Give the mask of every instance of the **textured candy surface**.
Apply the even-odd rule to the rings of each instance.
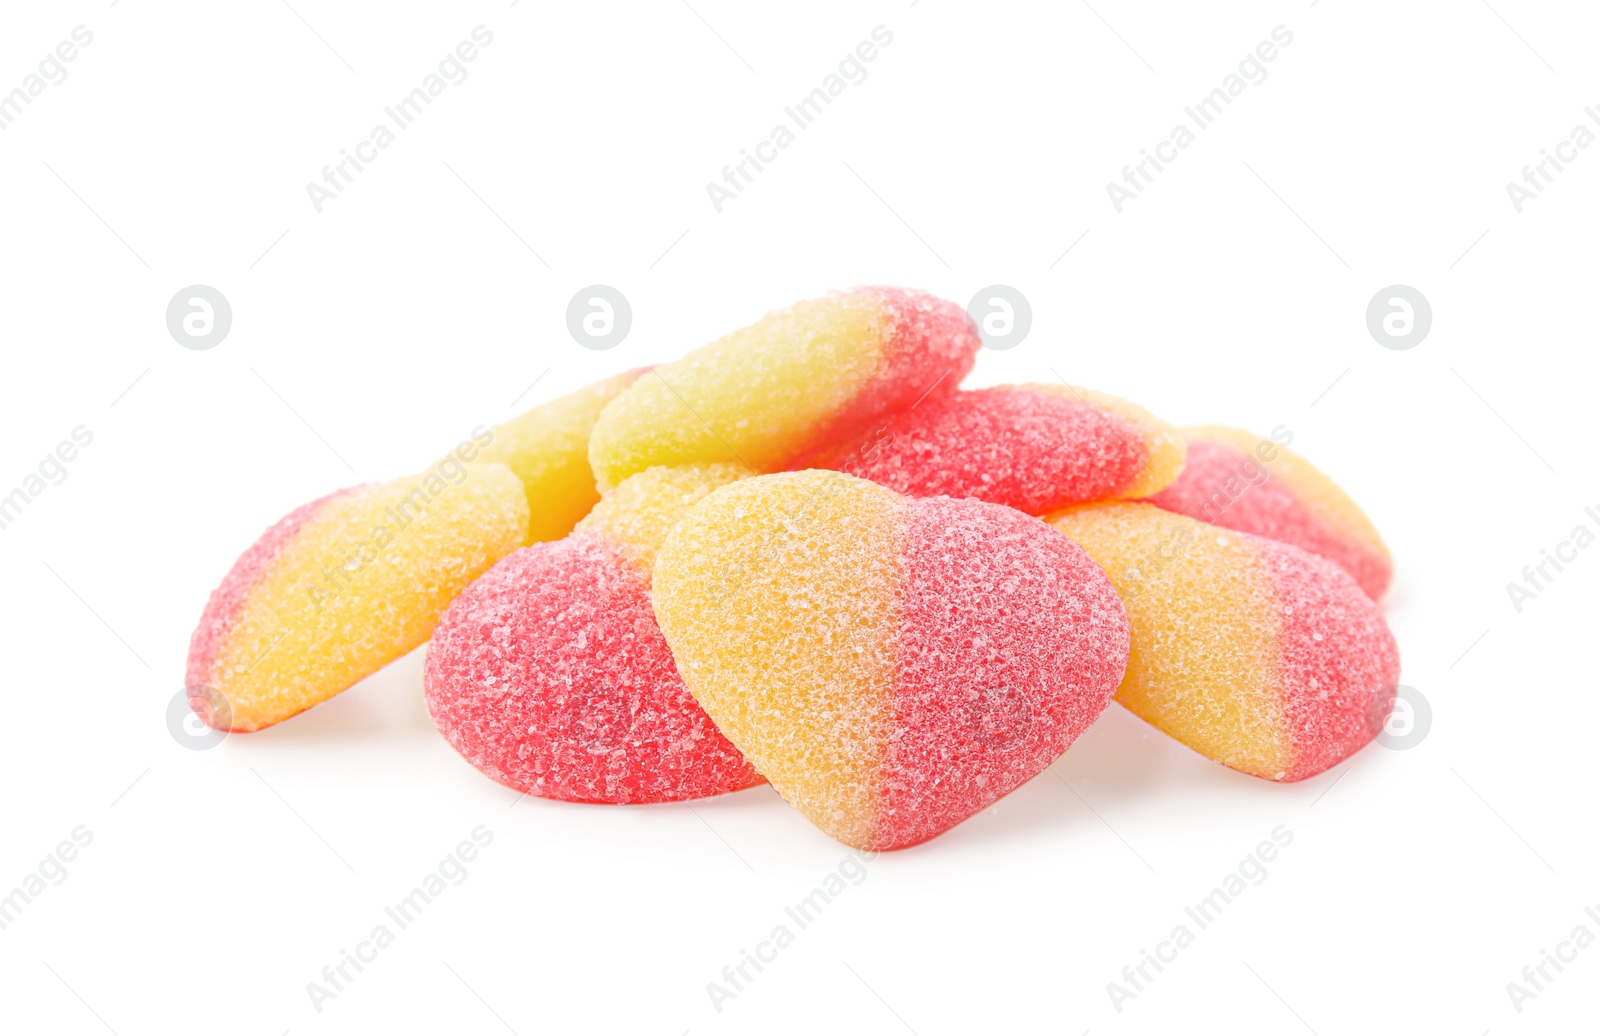
[[[655,467],[630,477],[610,491],[577,526],[575,532],[611,543],[647,571],[653,566],[657,550],[672,528],[688,511],[713,490],[742,478],[746,474],[741,466],[734,464],[698,464]]]
[[[337,694],[427,640],[442,612],[461,589],[525,540],[528,512],[522,484],[504,465],[455,466],[459,481],[450,482],[437,471],[395,481],[349,488],[301,507],[271,527],[235,564],[211,597],[191,640],[186,680],[203,719],[217,728],[250,732],[280,721]]]
[[[1049,522],[1083,547],[1106,570],[1125,605],[1132,632],[1128,669],[1116,699],[1143,719],[1207,757],[1244,772],[1272,780],[1297,781],[1324,771],[1372,740],[1383,728],[1400,671],[1396,645],[1378,608],[1345,571],[1329,561],[1283,543],[1213,526],[1142,503],[1088,505],[1053,516]]]
[[[688,685],[725,734],[804,816],[838,840],[863,848],[897,849],[931,838],[987,806],[1048,766],[1105,707],[1123,673],[1128,643],[1127,623],[1110,583],[1087,556],[1032,517],[975,500],[908,499],[874,484],[835,472],[813,470],[748,479],[716,491],[670,533],[657,556],[653,597],[657,615]]]
[[[733,464],[648,469],[615,487],[570,536],[558,542],[533,544],[500,562],[456,599],[436,630],[425,663],[426,704],[437,728],[473,766],[504,785],[546,798],[599,803],[665,802],[709,796],[760,784],[762,779],[715,727],[684,686],[650,604],[650,562],[670,527],[708,492],[741,476]]]
[[[1148,496],[1169,484],[1183,466],[1184,443],[1172,428],[1138,407],[1112,396],[1067,386],[1029,384],[978,389],[927,400],[906,411],[885,416],[861,439],[830,449],[809,461],[809,466],[841,470],[911,496],[971,497],[1040,515],[1074,504]]]
[[[489,429],[489,442],[476,454],[479,462],[505,464],[524,483],[530,514],[528,542],[560,540],[600,500],[588,458],[590,433],[603,407],[647,371],[641,368],[601,381],[544,404]]]
[[[1349,571],[1371,598],[1381,597],[1392,577],[1392,557],[1371,521],[1333,481],[1302,458],[1276,442],[1236,429],[1214,426],[1197,426],[1180,430],[1188,442],[1187,465],[1174,483],[1149,498],[1151,503],[1198,520],[1288,543],[1329,559]]]
[[[907,408],[924,396],[951,392],[971,368],[980,343],[959,306],[925,294],[894,288],[865,288],[799,303],[653,370],[620,395],[602,412],[591,437],[590,462],[602,488],[654,465],[733,461],[750,467],[749,473],[779,471],[798,459],[859,432],[881,414]]]

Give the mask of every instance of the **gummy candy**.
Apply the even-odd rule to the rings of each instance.
[[[649,469],[615,486],[569,536],[559,542],[538,543],[511,554],[464,591],[441,620],[424,665],[427,706],[437,728],[470,764],[501,784],[545,798],[598,803],[666,802],[716,795],[762,783],[762,779],[717,729],[684,687],[650,605],[650,572],[656,548],[673,524],[710,491],[742,476],[739,466],[720,464]]]
[[[1172,428],[1136,406],[1115,397],[1062,385],[1024,384],[965,391],[924,402],[909,410],[886,416],[863,439],[828,450],[810,461],[810,466],[835,469],[873,481],[906,495],[971,497],[1041,515],[1073,504],[1150,496],[1171,482],[1183,465],[1184,443]]]
[[[1318,774],[1349,756],[1381,732],[1393,702],[1399,666],[1396,644],[1377,606],[1346,571],[1326,559],[1277,541],[1214,526],[1143,503],[1116,503],[1078,507],[1051,517],[1049,523],[1079,544],[1105,569],[1125,605],[1132,633],[1128,667],[1116,700],[1146,721],[1201,754],[1240,771],[1270,780],[1296,781]]]
[[[715,491],[670,532],[656,559],[653,595],[656,613],[685,681],[718,726],[788,801],[828,835],[858,848],[890,849],[916,845],[980,811],[1049,765],[1107,705],[1123,672],[1129,638],[1126,618],[1108,580],[1088,556],[1039,521],[1014,510],[973,500],[911,499],[842,473],[816,470],[751,478]]]
[[[600,486],[607,487],[650,466],[702,462],[737,462],[750,474],[782,470],[801,457],[858,433],[881,414],[913,406],[920,398],[951,392],[972,367],[980,342],[961,307],[919,292],[877,286],[800,302],[656,369],[625,390],[603,410],[590,438],[590,461]]]
[[[466,585],[524,542],[529,515],[522,483],[503,465],[467,465],[448,459],[422,475],[342,490],[300,507],[275,524],[240,557],[210,598],[191,640],[187,673],[191,701],[201,718],[217,729],[255,732],[330,698],[426,641],[441,613]]]
[[[1270,440],[1240,430],[1213,425],[1181,429],[1188,442],[1187,466],[1174,483],[1149,498],[1151,503],[1205,522],[1289,543],[1331,560],[1350,572],[1370,597],[1380,598],[1392,577],[1392,557],[1373,524],[1349,496],[1329,478],[1277,440],[1288,441],[1281,431]]]

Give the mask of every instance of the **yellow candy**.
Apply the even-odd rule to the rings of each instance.
[[[636,369],[586,387],[542,405],[490,429],[489,444],[476,454],[476,462],[505,464],[524,483],[530,517],[528,542],[560,540],[600,500],[589,461],[589,441],[592,428],[604,407],[645,372]]]

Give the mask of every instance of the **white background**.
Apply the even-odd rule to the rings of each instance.
[[[1596,1013],[1600,947],[1589,948],[1518,1014],[1505,987],[1600,905],[1594,818],[1596,550],[1587,551],[1518,614],[1505,587],[1600,504],[1593,435],[1596,149],[1585,152],[1519,215],[1505,189],[1600,103],[1593,11],[1551,2],[1065,3],[643,4],[122,3],[8,4],[0,37],[0,91],[9,91],[80,23],[95,40],[0,136],[4,373],[0,491],[9,492],[78,424],[95,440],[0,538],[0,615],[6,667],[0,893],[21,881],[78,824],[94,841],[0,936],[0,999],[6,1031],[77,1033],[489,1032],[762,1033],[1574,1032]],[[238,553],[283,512],[338,486],[418,470],[472,428],[627,367],[671,358],[790,301],[862,282],[919,286],[964,303],[984,284],[1013,284],[1031,299],[1035,324],[1020,347],[984,354],[969,384],[1064,379],[1128,397],[1173,421],[1292,428],[1296,446],[1359,499],[1394,549],[1398,579],[1386,602],[1410,684],[1432,702],[1432,730],[1408,752],[1375,747],[1303,785],[1275,786],[1204,761],[1114,707],[1047,773],[933,843],[881,858],[719,1015],[706,990],[847,855],[764,788],[688,806],[601,809],[523,799],[473,772],[432,729],[421,703],[421,652],[294,721],[199,752],[180,746],[164,721],[202,604]],[[478,824],[495,835],[468,873],[318,1015],[305,990]],[[850,88],[720,215],[704,191],[880,23],[895,39]],[[454,85],[318,215],[305,190],[480,23],[495,37]],[[1294,43],[1120,215],[1105,190],[1279,24]],[[1279,824],[1295,838],[1247,892],[1119,1014],[1106,990]],[[579,349],[565,329],[567,299],[596,281],[627,293],[635,326],[611,352]],[[217,287],[233,304],[232,332],[212,351],[180,349],[163,321],[169,298],[195,282]],[[1417,287],[1433,304],[1432,333],[1411,351],[1381,349],[1364,326],[1368,299],[1395,282]]]

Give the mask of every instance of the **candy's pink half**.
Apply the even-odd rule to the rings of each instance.
[[[1290,544],[1331,560],[1353,575],[1369,598],[1380,598],[1392,579],[1392,560],[1384,553],[1335,530],[1280,480],[1269,477],[1259,481],[1263,468],[1245,454],[1225,445],[1190,439],[1186,467],[1171,485],[1149,498],[1149,503],[1196,520]]]
[[[1039,515],[1074,504],[1116,499],[1144,473],[1151,459],[1140,429],[1098,408],[1070,396],[1018,386],[1001,386],[928,399],[910,410],[884,418],[862,441],[819,455],[810,466],[838,469],[914,497],[947,496],[973,498]]]
[[[1295,781],[1309,778],[1339,763],[1374,739],[1388,720],[1401,664],[1395,639],[1378,609],[1349,573],[1327,559],[1279,542],[1260,538],[1253,543],[1273,582],[1279,619],[1281,709],[1292,761],[1282,780]]]
[[[904,575],[899,595],[895,677],[890,693],[892,735],[883,762],[881,813],[874,847],[890,850],[920,843],[977,813],[1048,767],[1108,706],[1123,675],[1128,656],[1129,628],[1122,604],[1106,576],[1081,548],[1039,521],[1010,509],[968,500],[937,498],[903,501],[900,546]]]
[[[681,680],[650,604],[650,572],[626,560],[617,550],[598,540],[575,534],[562,541],[534,544],[501,560],[454,601],[436,629],[425,664],[426,702],[436,727],[470,764],[501,784],[542,797],[579,802],[612,803],[666,802],[710,796],[762,784],[762,779],[710,721]]]
[[[885,312],[889,329],[879,369],[844,407],[815,429],[796,455],[810,455],[840,442],[857,442],[883,414],[906,410],[924,399],[936,399],[951,395],[973,367],[982,342],[964,311],[957,304],[919,291],[877,285],[856,290],[875,297]],[[803,462],[791,466],[796,469],[813,466]]]
[[[864,405],[875,413],[912,406],[919,399],[953,394],[974,365],[981,341],[965,313],[957,304],[916,290],[881,286],[861,289],[876,296],[887,313],[892,331],[884,352],[884,366],[865,391]]]

